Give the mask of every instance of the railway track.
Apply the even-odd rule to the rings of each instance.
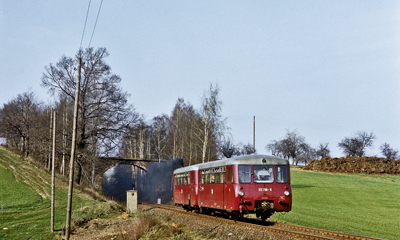
[[[328,230],[304,227],[293,225],[284,224],[272,222],[263,222],[259,220],[255,219],[243,219],[243,221],[238,221],[218,216],[219,215],[207,215],[190,212],[188,212],[183,209],[179,207],[167,205],[159,205],[143,203],[142,204],[151,208],[157,208],[172,211],[181,214],[185,214],[190,215],[207,220],[225,224],[241,226],[251,228],[260,231],[265,231],[280,235],[292,237],[298,239],[313,239],[340,240],[344,239],[365,240],[375,240],[381,238],[376,238],[365,236],[350,234]]]

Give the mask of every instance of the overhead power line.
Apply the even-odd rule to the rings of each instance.
[[[87,22],[88,15],[91,3],[91,0],[89,0],[88,8],[87,9],[87,13],[86,15],[84,27],[82,35],[80,44],[80,48],[78,49],[81,49],[84,35]]]
[[[88,48],[89,47],[90,47],[91,42],[95,31],[98,19],[102,5],[103,0],[101,0],[101,1],[98,12],[95,23],[91,37],[89,44]]]

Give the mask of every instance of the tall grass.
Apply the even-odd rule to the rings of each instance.
[[[298,225],[344,232],[375,237],[391,239],[400,239],[400,230],[399,226],[400,214],[400,176],[353,175],[320,173],[316,172],[308,172],[296,169],[293,169],[291,173],[292,178],[293,206],[291,212],[284,214],[277,214],[273,215],[273,219]]]

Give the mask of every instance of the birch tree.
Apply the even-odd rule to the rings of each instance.
[[[154,148],[156,155],[158,159],[162,159],[165,154],[165,149],[167,145],[168,139],[168,123],[169,119],[167,115],[163,114],[164,115],[157,116],[153,118],[152,129],[152,136]]]
[[[219,98],[219,92],[220,90],[217,84],[214,88],[214,86],[210,83],[209,89],[204,93],[202,103],[200,110],[200,114],[202,122],[201,123],[201,127],[202,131],[200,136],[203,136],[200,140],[202,144],[202,162],[204,163],[205,161],[210,142],[210,138],[216,137],[220,136],[220,132],[224,127],[224,123],[225,121],[221,119],[222,102]]]

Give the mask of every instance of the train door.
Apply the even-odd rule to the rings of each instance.
[[[198,170],[198,187],[197,204],[200,206],[204,205],[203,204],[203,200],[204,188],[203,183],[204,185],[204,175],[202,171],[203,170]]]
[[[233,166],[226,166],[226,178],[224,186],[224,209],[230,210],[228,209],[233,209],[233,206],[230,206],[234,203],[233,202],[232,200],[234,196],[233,181]]]
[[[189,188],[188,203],[189,205],[193,205],[194,204],[195,196],[195,184],[194,180],[195,176],[195,172],[193,171],[191,171],[190,174],[190,181],[189,185],[190,184]]]

